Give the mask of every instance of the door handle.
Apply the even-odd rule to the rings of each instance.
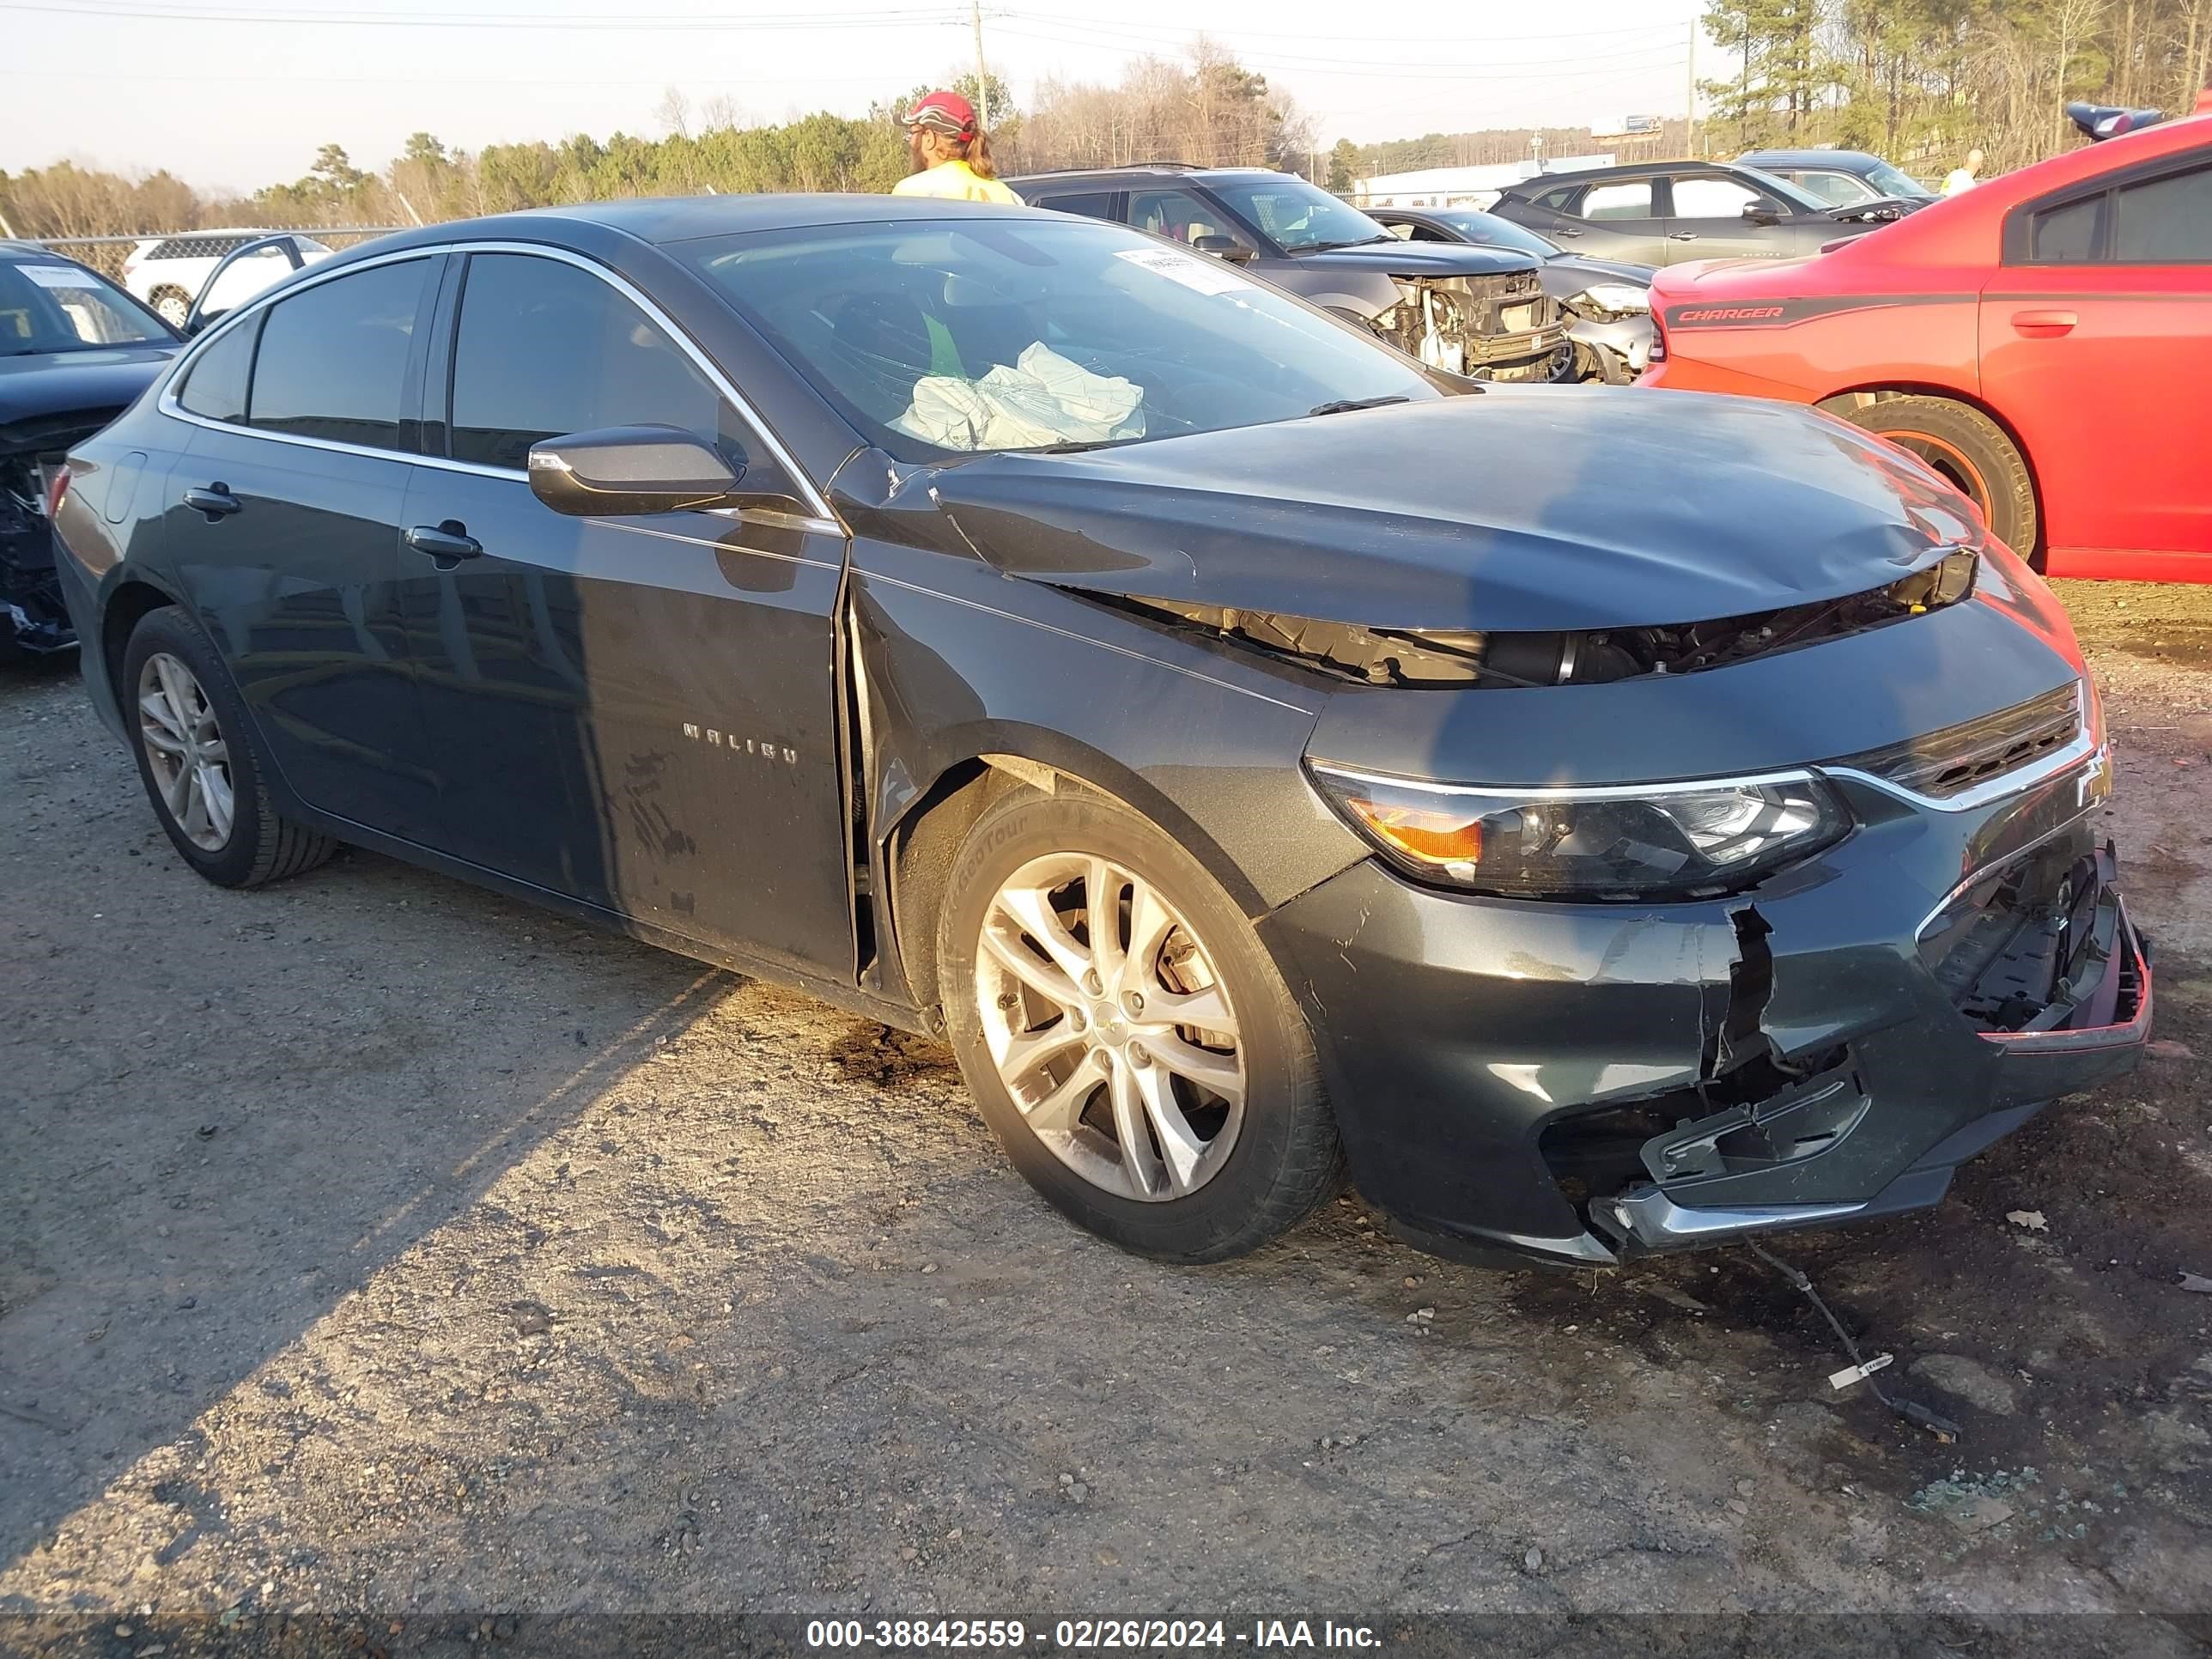
[[[465,524],[450,519],[434,526],[415,526],[404,532],[404,540],[410,549],[430,556],[441,570],[451,570],[461,561],[480,556],[483,550],[480,543],[467,534]]]
[[[210,523],[241,511],[243,504],[223,483],[216,482],[207,486],[189,488],[184,491],[182,498],[185,505],[205,514]]]
[[[1571,228],[1556,228],[1549,233],[1558,237],[1567,238],[1579,237],[1584,234],[1582,229]]]
[[[2029,310],[2013,313],[2011,322],[2016,331],[2029,337],[2056,337],[2066,334],[2075,327],[2078,319],[2075,313],[2069,310]]]
[[[1692,241],[1698,239],[1698,233],[1692,231],[1680,231],[1668,234],[1668,239],[1679,241]]]

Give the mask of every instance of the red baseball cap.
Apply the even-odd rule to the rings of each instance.
[[[971,103],[956,92],[939,89],[923,97],[902,118],[902,124],[907,127],[926,126],[952,137],[972,137],[976,131],[976,114]]]

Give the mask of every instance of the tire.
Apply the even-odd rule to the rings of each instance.
[[[173,327],[181,329],[189,317],[191,304],[191,296],[175,288],[163,288],[155,290],[149,303],[157,314]]]
[[[1344,1185],[1343,1154],[1305,1020],[1243,914],[1189,853],[1127,806],[1093,793],[1024,791],[1003,797],[975,821],[953,862],[938,925],[939,988],[948,1033],[971,1092],[1018,1172],[1069,1219],[1127,1250],[1173,1263],[1213,1262],[1249,1252],[1294,1225]],[[1106,969],[1090,995],[1036,948],[1018,917],[1062,871],[1078,878],[1059,897],[1085,901],[1054,942]],[[1114,895],[1115,939],[1106,952],[1091,956],[1083,916],[1092,885]],[[1229,1031],[1164,1023],[1167,996],[1193,998],[1176,1011],[1222,1019]],[[1121,1125],[1143,1113],[1137,1158],[1124,1155]],[[1239,1081],[1225,1094],[1197,1079],[1234,1077]],[[1026,954],[1027,972],[1009,969],[1007,950]],[[1149,1017],[1139,1012],[1146,986],[1152,988]]]
[[[2039,569],[2039,514],[2033,477],[2024,457],[2001,427],[1977,409],[1949,399],[1917,395],[1886,398],[1844,413],[1854,424],[1898,443],[1942,473],[1975,501],[1992,534]]]
[[[212,642],[179,609],[165,606],[149,612],[136,626],[125,647],[120,694],[142,781],[165,832],[185,860],[203,877],[221,887],[251,888],[298,874],[326,861],[336,849],[335,841],[277,814],[266,785],[267,767],[239,695]],[[220,805],[227,787],[228,811]]]

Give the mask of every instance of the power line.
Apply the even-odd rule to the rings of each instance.
[[[158,7],[126,0],[97,0],[92,4],[62,4],[52,0],[0,0],[0,10],[86,19],[277,26],[604,32],[775,33],[860,29],[880,30],[888,27],[957,24],[969,21],[968,9],[951,7],[911,11],[882,10],[836,13],[791,13],[744,18],[703,18],[694,15],[545,17],[439,13],[314,13]]]
[[[1589,59],[1572,68],[1547,69],[1460,66],[1425,64],[1417,68],[1366,60],[1292,60],[1239,51],[1234,54],[1239,65],[1299,76],[1360,76],[1387,75],[1407,80],[1507,82],[1536,80],[1558,81],[1580,77]],[[1002,25],[998,33],[1035,42],[1138,54],[1147,49],[1137,43],[1108,42],[1076,36],[1041,33]],[[1626,74],[1641,74],[1644,68],[1671,70],[1682,65],[1680,50],[1668,54],[1627,54],[1644,60],[1643,66]]]
[[[1378,46],[1401,45],[1424,47],[1464,45],[1479,46],[1539,43],[1555,46],[1562,40],[1562,31],[1557,29],[1540,34],[1510,36],[1447,36],[1432,33],[1395,37],[1370,33],[1346,35],[1238,27],[1231,31],[1237,38],[1366,44]],[[1082,18],[1066,18],[1016,7],[989,15],[1040,23],[1068,24],[1101,27],[1113,27],[1141,32],[1140,24],[1094,25]],[[1584,40],[1637,34],[1671,34],[1679,25],[1672,23],[1636,25],[1601,30],[1577,30],[1573,38]]]

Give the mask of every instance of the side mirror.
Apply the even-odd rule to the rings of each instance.
[[[1191,245],[1195,252],[1213,256],[1231,263],[1241,264],[1249,262],[1255,256],[1255,251],[1234,237],[1223,234],[1212,234],[1195,236]]]
[[[1775,208],[1761,203],[1754,202],[1746,204],[1742,210],[1742,217],[1751,224],[1771,227],[1778,223],[1782,216]]]
[[[636,425],[605,428],[544,440],[532,446],[526,461],[532,494],[554,511],[572,516],[624,516],[713,507],[764,507],[803,513],[802,505],[781,492],[747,492],[739,488],[745,467],[742,459],[734,466],[720,453],[691,432],[671,426]]]

